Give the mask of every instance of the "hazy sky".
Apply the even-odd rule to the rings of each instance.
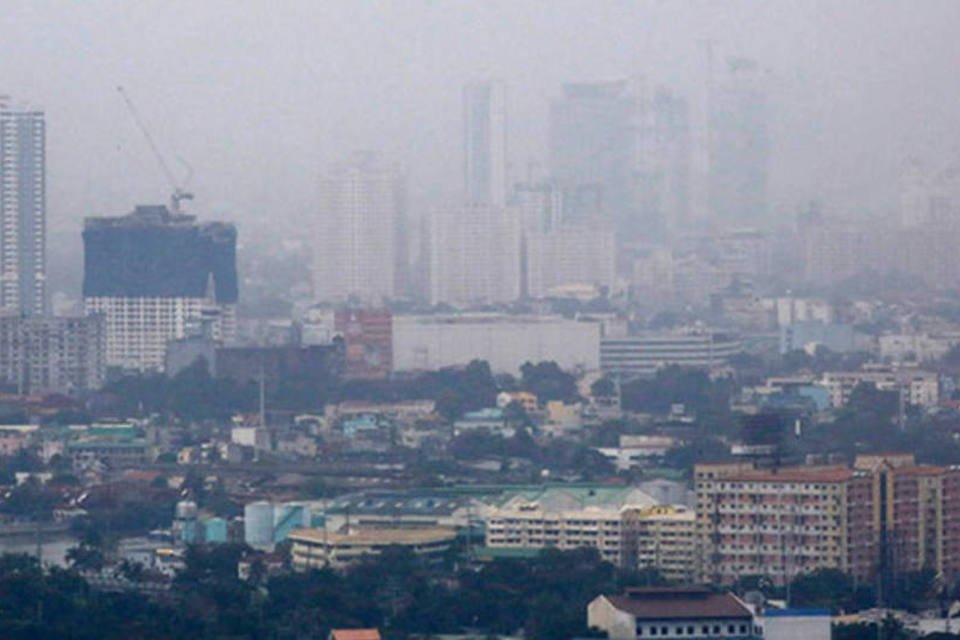
[[[752,56],[769,69],[775,147],[772,193],[775,211],[792,213],[799,203],[814,197],[844,209],[893,207],[893,185],[903,158],[910,154],[942,159],[960,142],[960,1],[718,2],[673,0],[660,2],[540,1],[247,2],[206,0],[141,2],[7,2],[0,12],[0,89],[20,103],[45,108],[48,117],[49,213],[52,230],[77,229],[83,215],[123,213],[135,202],[164,200],[170,191],[115,88],[124,84],[177,171],[177,154],[191,163],[198,214],[233,218],[249,229],[254,220],[270,221],[272,228],[294,228],[313,214],[316,178],[323,164],[355,148],[382,148],[408,158],[417,202],[451,197],[460,187],[460,85],[488,75],[505,79],[510,90],[511,159],[519,171],[529,160],[542,161],[548,102],[563,81],[614,78],[636,73],[687,90],[698,78],[698,43],[711,39],[717,52]]]

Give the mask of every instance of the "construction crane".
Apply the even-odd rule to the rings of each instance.
[[[122,86],[118,86],[117,90],[123,99],[131,115],[147,142],[161,169],[173,190],[171,196],[171,209],[174,214],[180,213],[180,203],[184,200],[193,200],[194,194],[179,186],[170,168],[144,123],[136,107]]]

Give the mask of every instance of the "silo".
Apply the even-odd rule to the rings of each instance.
[[[274,508],[271,503],[264,501],[257,501],[244,506],[244,541],[248,544],[255,547],[273,547],[274,518]]]

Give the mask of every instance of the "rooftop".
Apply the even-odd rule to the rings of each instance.
[[[330,640],[382,640],[379,631],[375,628],[367,629],[333,629],[330,633]]]
[[[456,531],[449,528],[436,527],[420,529],[354,529],[347,533],[331,532],[322,529],[302,528],[292,530],[287,538],[293,541],[332,545],[378,546],[383,545],[412,545],[451,541],[456,538]]]
[[[648,620],[679,620],[708,618],[719,619],[752,617],[750,610],[736,597],[728,593],[715,593],[704,587],[686,587],[682,588],[656,588],[628,589],[624,595],[604,596],[614,607],[639,619]]]
[[[499,506],[504,509],[535,509],[550,512],[592,509],[619,510],[626,507],[639,508],[653,506],[658,503],[653,497],[637,488],[626,486],[547,486],[528,490],[522,490],[506,495]]]
[[[449,515],[457,510],[468,506],[469,499],[461,496],[426,493],[402,492],[364,492],[343,495],[336,498],[326,508],[327,513],[346,513],[360,515],[364,514]]]

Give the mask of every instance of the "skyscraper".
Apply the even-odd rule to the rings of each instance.
[[[375,304],[404,295],[407,281],[407,239],[404,232],[406,193],[405,176],[401,166],[376,152],[359,152],[347,160],[331,166],[321,179],[318,234],[316,239],[313,278],[314,298],[322,302],[343,302],[351,299]]]
[[[430,221],[430,304],[443,303],[464,306],[511,302],[517,299],[521,292],[521,234],[519,210],[514,207],[498,207],[481,203],[472,203],[462,207],[445,208],[435,212]]]
[[[507,144],[505,92],[503,84],[499,82],[485,82],[465,86],[463,92],[464,126],[464,162],[465,194],[467,202],[491,204],[501,207],[505,202],[507,185],[506,168],[506,148]]]
[[[643,109],[647,113],[639,142],[638,173],[641,179],[640,208],[647,232],[671,238],[689,229],[693,222],[690,213],[691,132],[688,106],[686,100],[661,87],[650,100],[644,100]]]
[[[209,324],[215,340],[228,341],[235,337],[238,290],[236,263],[236,230],[233,225],[218,223],[197,224],[195,216],[171,213],[164,205],[136,206],[132,213],[117,217],[86,218],[84,229],[84,273],[83,290],[85,310],[88,314],[102,314],[106,324],[106,366],[132,370],[163,370],[168,340],[183,338],[192,325]]]
[[[709,96],[708,117],[708,153],[709,159],[708,190],[709,208],[720,226],[766,224],[769,147],[766,95],[762,82],[762,72],[754,60],[736,58],[728,61],[727,70],[713,85]]]
[[[549,150],[551,176],[565,193],[595,189],[599,191],[605,218],[613,223],[620,233],[634,234],[639,226],[636,219],[634,189],[636,102],[626,81],[617,82],[568,84],[563,86],[563,95],[552,102],[550,111]],[[584,211],[592,215],[595,211]]]
[[[1,108],[0,113],[0,229],[0,307],[27,315],[40,315],[46,312],[46,232],[45,127],[44,113],[37,111],[17,111]]]

